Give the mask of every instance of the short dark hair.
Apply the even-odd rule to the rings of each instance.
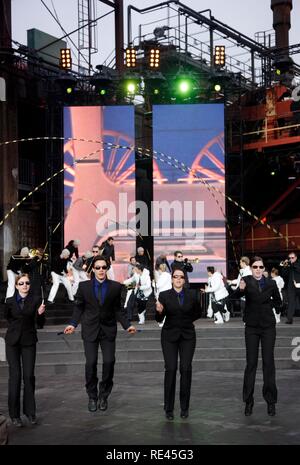
[[[215,272],[215,268],[212,266],[208,266],[207,268],[207,272],[209,272],[213,274]]]
[[[143,267],[145,266],[139,263],[136,263],[136,265],[134,267],[141,271],[143,271],[145,267]]]
[[[110,236],[111,237],[108,237],[107,241],[114,240],[114,238]]]
[[[178,250],[174,252],[174,256],[178,256],[176,255],[181,254],[183,255],[182,251]]]
[[[98,255],[94,257],[92,263],[92,268],[94,268],[95,263],[100,260],[105,262],[108,268],[106,269],[109,269],[111,264],[109,260],[107,259],[102,255]]]
[[[184,277],[184,279],[186,279],[185,274],[182,268],[176,267],[175,267],[172,272],[171,276],[173,279],[174,274],[178,271],[181,271],[183,273]]]
[[[253,256],[255,257],[252,257],[250,261],[250,265],[252,266],[254,262],[259,261],[261,261],[263,264],[264,262],[262,258],[263,257],[257,256]]]

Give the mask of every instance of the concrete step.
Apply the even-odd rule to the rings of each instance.
[[[193,373],[200,373],[203,371],[227,371],[231,372],[234,371],[243,372],[245,367],[245,357],[238,359],[224,359],[220,360],[210,359],[194,359],[193,364]],[[36,364],[35,376],[59,376],[74,375],[84,377],[84,362],[78,361],[74,361],[67,364],[63,362]],[[161,360],[153,360],[149,361],[116,361],[115,372],[126,373],[130,376],[136,373],[143,372],[163,372],[165,363]],[[284,358],[276,359],[276,370],[300,370],[300,362],[294,362],[290,357]],[[8,377],[8,366],[0,361],[0,378],[4,379]],[[259,360],[258,367],[258,371],[261,370],[261,360]],[[101,373],[101,365],[99,362],[98,369],[98,373]]]
[[[64,351],[65,349],[74,351],[83,350],[83,343],[81,337],[69,336],[57,336],[57,339],[43,339],[39,338],[38,349],[39,352],[47,352],[55,350],[58,351]],[[161,341],[160,337],[147,338],[137,335],[134,337],[121,338],[120,335],[117,339],[117,348],[125,350],[146,350],[158,347],[161,348]],[[245,342],[244,337],[222,337],[222,348],[225,349],[229,348],[234,349],[245,348]],[[203,336],[197,338],[197,348],[202,349],[217,347],[220,348],[220,342],[213,337],[201,337]],[[289,337],[277,337],[276,342],[276,348],[292,347],[291,342],[293,338]]]

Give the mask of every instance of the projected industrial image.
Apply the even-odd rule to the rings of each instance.
[[[211,192],[206,182],[215,187],[219,191],[224,192],[225,186],[224,151],[224,106],[220,104],[187,104],[183,105],[158,105],[153,107],[153,147],[157,155],[153,162],[154,184],[154,212],[153,217],[154,239],[154,256],[166,253],[169,261],[173,261],[173,254],[175,250],[182,250],[185,256],[191,260],[195,271],[189,275],[190,282],[202,282],[207,280],[206,265],[214,266],[225,274],[226,253],[224,212],[225,208],[225,200],[220,192]]]
[[[128,147],[134,146],[134,108],[130,106],[122,106],[106,107],[70,107],[64,109],[64,137],[84,140],[66,140],[64,147],[64,161],[65,165],[64,190],[65,223],[64,227],[65,243],[74,238],[80,239],[80,253],[90,250],[93,245],[100,244],[110,236],[115,238],[115,247],[116,263],[114,267],[114,277],[121,280],[125,278],[124,274],[127,267],[126,263],[131,253],[135,251],[135,231],[127,227],[128,214],[127,216],[128,205],[135,200],[135,160],[134,151]],[[125,147],[116,149],[116,145]]]

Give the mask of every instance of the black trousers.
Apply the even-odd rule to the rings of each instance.
[[[107,398],[111,392],[113,386],[113,382],[115,359],[115,347],[116,345],[115,340],[110,340],[103,336],[98,341],[92,342],[84,341],[84,346],[86,362],[85,367],[86,387],[86,391],[89,397],[96,400],[102,397]],[[103,361],[102,368],[102,379],[99,384],[99,393],[98,390],[98,381],[97,372],[98,356],[99,344],[101,348]]]
[[[192,376],[192,360],[194,355],[196,343],[196,337],[186,340],[181,338],[175,342],[170,342],[165,339],[162,332],[161,344],[165,363],[164,392],[164,408],[166,412],[170,412],[174,410],[176,383],[176,378],[178,355],[180,356],[180,402],[181,410],[188,410],[189,408]]]
[[[300,289],[296,288],[295,288],[294,284],[290,285],[289,286],[287,292],[288,299],[287,316],[287,320],[292,321],[295,313],[296,306],[296,302],[297,296],[300,297]]]
[[[16,418],[20,417],[20,404],[21,390],[22,368],[23,370],[23,381],[24,385],[23,400],[23,413],[28,416],[35,415],[36,411],[35,396],[34,397],[35,389],[35,380],[34,371],[36,356],[36,344],[29,346],[23,346],[19,345],[11,346],[6,343],[6,356],[9,367],[8,396],[8,400],[9,414],[11,418]]]
[[[276,333],[276,329],[274,325],[266,328],[245,326],[246,355],[247,363],[244,375],[243,396],[244,402],[253,402],[253,397],[259,350],[259,345],[261,341],[263,371],[263,396],[267,403],[277,403],[277,390],[275,378],[274,345],[275,347]]]

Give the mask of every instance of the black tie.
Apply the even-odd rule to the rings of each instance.
[[[101,306],[102,304],[102,283],[99,283],[98,292],[98,301]]]
[[[20,310],[23,311],[24,307],[24,300],[22,297],[21,300],[19,302]]]

